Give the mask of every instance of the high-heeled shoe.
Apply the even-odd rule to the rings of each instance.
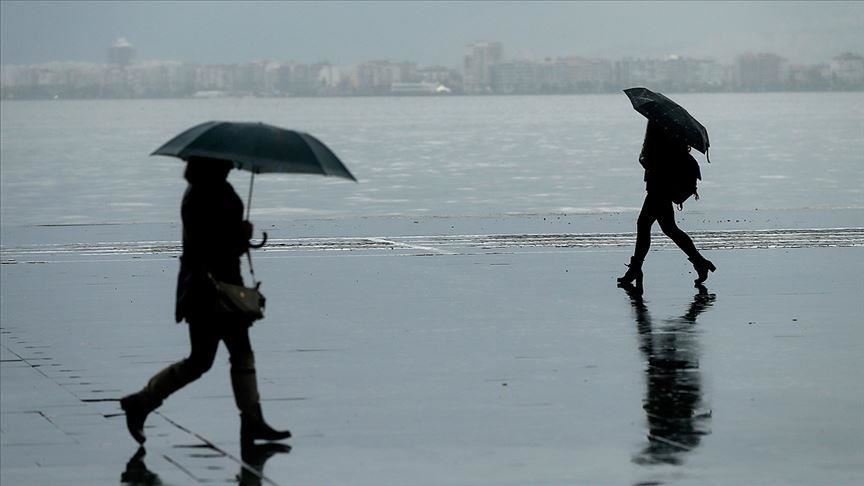
[[[642,287],[643,273],[641,268],[642,264],[642,260],[638,260],[634,257],[631,257],[630,264],[626,265],[628,268],[627,272],[621,277],[617,279],[619,285],[630,285],[635,282],[636,287]]]
[[[689,259],[693,265],[695,270],[697,273],[697,277],[694,281],[697,287],[707,280],[709,271],[712,272],[716,271],[716,266],[710,261],[700,256],[697,258],[691,258]]]

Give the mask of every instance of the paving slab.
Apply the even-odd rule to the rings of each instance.
[[[765,224],[768,217],[750,214],[724,226],[692,224],[694,238],[718,267],[704,291],[693,288],[693,272],[684,256],[659,235],[645,265],[645,291],[640,297],[614,286],[633,248],[627,222],[568,216],[550,223],[541,216],[320,221],[274,223],[270,228],[273,245],[255,254],[256,270],[268,298],[267,317],[251,329],[265,414],[274,425],[291,427],[290,453],[261,450],[243,458],[238,443],[239,420],[231,392],[226,351],[222,348],[211,371],[176,394],[148,419],[146,456],[128,436],[117,398],[139,388],[155,371],[188,353],[186,325],[172,324],[173,295],[177,263],[176,225],[129,225],[4,229],[0,345],[0,481],[4,484],[69,484],[69,478],[85,478],[91,484],[212,484],[729,484],[860,484],[864,479],[864,392],[859,381],[864,362],[864,278],[864,231],[851,216]]]

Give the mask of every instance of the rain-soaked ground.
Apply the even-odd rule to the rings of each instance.
[[[4,228],[2,255],[2,332],[0,336],[0,481],[3,485],[104,484],[274,484],[278,485],[723,484],[861,484],[864,479],[864,392],[860,380],[864,359],[864,229],[861,211],[690,214],[682,224],[718,267],[703,290],[695,289],[686,257],[659,236],[645,265],[645,290],[642,296],[615,287],[632,248],[632,215],[355,219],[266,224],[273,244],[255,254],[256,270],[268,299],[267,317],[251,329],[265,414],[273,425],[291,428],[290,448],[241,451],[225,349],[205,377],[174,395],[148,420],[146,452],[127,435],[117,398],[138,389],[152,373],[187,353],[186,326],[172,323],[178,228],[170,225],[107,225]]]

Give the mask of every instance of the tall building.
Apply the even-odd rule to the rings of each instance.
[[[469,93],[478,93],[490,91],[492,83],[492,66],[503,62],[503,50],[501,42],[479,42],[467,45],[464,61],[464,90]]]
[[[112,65],[127,66],[131,63],[135,53],[133,46],[124,38],[120,37],[108,48],[108,63]]]
[[[759,54],[748,54],[737,57],[735,65],[737,87],[746,91],[772,91],[782,89],[785,81],[787,69],[786,59],[774,54],[766,53]]]

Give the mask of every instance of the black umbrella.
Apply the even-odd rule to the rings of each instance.
[[[629,98],[635,110],[642,114],[650,121],[657,123],[674,136],[681,138],[690,146],[707,155],[709,147],[709,140],[707,131],[704,126],[682,107],[667,97],[643,87],[636,87],[623,90]]]
[[[211,121],[190,128],[171,139],[151,154],[177,157],[185,160],[191,157],[203,157],[233,161],[238,168],[252,172],[247,207],[247,219],[251,208],[252,189],[255,174],[267,172],[317,174],[347,178],[356,182],[355,178],[335,154],[318,139],[309,134],[260,123]]]

